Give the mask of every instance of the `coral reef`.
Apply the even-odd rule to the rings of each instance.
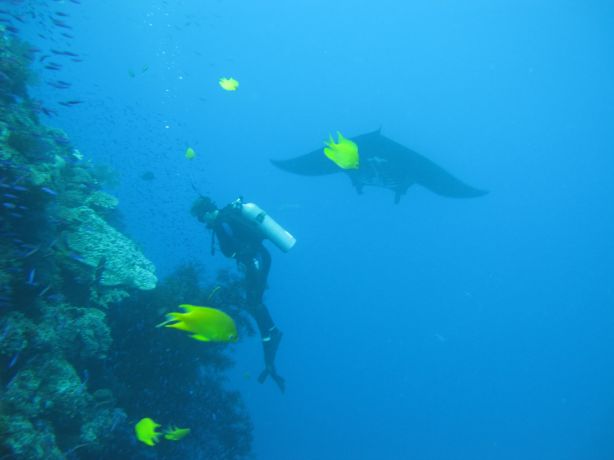
[[[17,97],[23,97],[27,96],[27,85],[31,78],[31,74],[29,70],[29,65],[32,58],[32,54],[25,42],[12,39],[7,35],[5,29],[0,32],[0,98],[5,102],[13,101]]]
[[[100,284],[104,286],[112,286],[125,285],[144,290],[154,289],[157,282],[154,265],[144,257],[133,242],[112,227],[94,211],[86,206],[73,209],[74,219],[79,223],[73,231],[66,231],[65,240],[69,249],[75,253],[80,254],[82,263],[96,269],[104,257],[105,266],[100,279]]]
[[[194,264],[178,268],[153,291],[139,291],[121,305],[113,306],[109,312],[109,320],[113,331],[122,331],[121,336],[114,334],[110,355],[116,370],[116,380],[108,383],[123,408],[136,419],[147,416],[164,425],[175,423],[191,428],[190,435],[177,444],[156,446],[163,456],[168,456],[171,451],[178,458],[243,459],[250,453],[252,437],[252,425],[239,393],[225,389],[224,371],[234,364],[224,351],[231,345],[220,343],[203,343],[189,339],[168,329],[154,327],[164,319],[165,312],[187,299],[198,305],[208,305],[225,310],[235,318],[240,336],[251,334],[247,316],[240,315],[210,294],[224,292],[229,288],[217,284],[201,287],[198,274],[200,270]],[[146,397],[134,398],[133,387],[137,387]]]
[[[13,36],[8,38],[0,25],[0,369],[0,459],[26,459],[183,458],[246,459],[251,449],[251,423],[239,394],[224,388],[224,371],[233,364],[224,345],[203,346],[154,328],[163,311],[184,301],[187,295],[192,303],[205,302],[228,311],[230,302],[239,305],[241,300],[231,279],[211,297],[212,285],[202,290],[195,267],[184,268],[159,285],[154,266],[119,228],[118,200],[103,189],[114,177],[110,171],[85,159],[62,131],[44,126],[38,118],[42,105],[29,98],[27,88],[31,58],[28,46]],[[135,442],[131,424],[145,415],[194,428],[190,436],[152,452]],[[237,310],[232,311],[244,333],[250,333],[249,324]]]
[[[21,415],[0,415],[0,436],[3,440],[3,444],[9,449],[13,457],[27,459],[38,459],[61,460],[66,459],[57,446],[56,439],[48,424],[44,422],[38,423],[36,428],[28,418]]]

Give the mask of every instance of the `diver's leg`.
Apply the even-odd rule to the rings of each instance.
[[[276,325],[275,325],[265,304],[261,303],[251,308],[251,313],[257,323],[263,345],[265,364],[267,368],[275,369],[275,357],[283,334]]]
[[[275,327],[269,331],[269,335],[262,339],[264,358],[265,364],[265,368],[261,373],[258,378],[259,383],[263,384],[269,375],[279,387],[282,393],[285,391],[285,380],[277,373],[275,362],[276,355],[283,333]]]
[[[263,383],[269,374],[283,393],[285,390],[285,381],[277,372],[275,362],[276,356],[283,334],[275,325],[266,306],[261,303],[250,310],[258,326],[262,342],[265,367],[258,379],[259,383]]]
[[[266,286],[266,277],[263,277],[262,266],[259,260],[254,257],[244,262],[245,270],[246,298],[248,306],[252,308],[257,305],[262,303],[264,291]]]
[[[266,286],[266,279],[270,265],[270,258],[265,257],[268,253],[259,260],[255,257],[246,264],[246,275],[247,305],[250,313],[257,324],[261,337],[265,364],[265,368],[259,377],[259,382],[263,383],[270,374],[283,393],[285,389],[285,382],[283,378],[277,374],[275,363],[276,354],[283,334],[275,325],[267,307],[262,301],[264,290]]]
[[[263,296],[266,285],[266,279],[270,263],[270,257],[267,264],[267,257],[264,257],[260,260],[256,257],[249,259],[245,265],[246,269],[245,276],[247,306],[251,315],[252,315],[256,322],[263,340],[271,335],[271,331],[276,329],[275,325],[267,307],[263,302]]]
[[[262,302],[261,303],[249,305],[249,312],[252,316],[257,324],[260,335],[263,339],[269,335],[269,331],[275,328],[275,325],[269,312],[267,307]]]

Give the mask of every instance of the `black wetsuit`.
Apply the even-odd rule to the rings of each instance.
[[[271,264],[271,256],[263,244],[263,237],[250,221],[246,220],[241,213],[241,204],[236,206],[236,202],[220,210],[214,222],[210,226],[218,240],[223,254],[227,257],[236,259],[239,266],[245,273],[247,309],[256,322],[261,336],[264,354],[265,368],[258,379],[262,384],[266,379],[270,375],[283,393],[285,389],[285,380],[277,373],[275,365],[275,358],[282,335],[281,331],[276,327],[266,306],[263,302],[263,295],[267,285],[267,280]]]
[[[245,270],[245,278],[247,307],[257,323],[262,338],[267,337],[275,326],[266,306],[263,302],[263,295],[267,285],[267,280],[271,264],[271,255],[264,246],[262,237],[250,224],[243,221],[239,210],[232,207],[226,207],[220,211],[213,228],[223,254],[227,257],[236,259],[241,269]]]

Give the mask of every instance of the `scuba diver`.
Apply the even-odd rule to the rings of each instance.
[[[263,239],[269,239],[285,253],[292,248],[296,240],[260,208],[252,203],[244,203],[241,197],[221,209],[208,197],[200,196],[194,203],[191,209],[191,214],[213,231],[211,249],[213,255],[216,237],[224,256],[235,259],[239,268],[245,275],[247,309],[257,324],[263,346],[265,368],[257,379],[261,384],[270,375],[283,393],[285,389],[285,380],[276,372],[275,357],[283,334],[274,323],[266,306],[263,302],[263,295],[267,285],[267,279],[271,263],[271,256],[263,244]]]

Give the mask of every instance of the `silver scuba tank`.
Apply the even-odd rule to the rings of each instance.
[[[296,243],[296,239],[263,210],[257,205],[253,203],[242,203],[240,199],[233,203],[233,206],[240,209],[241,214],[244,219],[249,222],[257,228],[264,238],[268,239],[275,244],[278,248],[284,252],[288,252]]]

